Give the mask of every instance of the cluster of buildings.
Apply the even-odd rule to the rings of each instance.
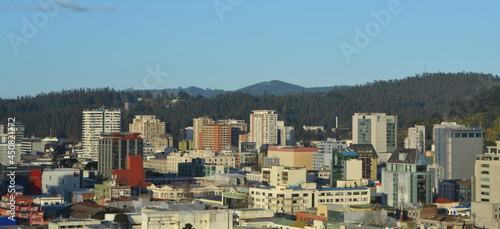
[[[294,139],[294,126],[285,126],[274,110],[255,110],[249,116],[249,121],[230,119],[216,121],[207,116],[193,118],[193,125],[180,129],[180,139],[174,142],[171,134],[166,133],[166,123],[153,115],[136,115],[128,126],[128,130],[122,132],[121,110],[99,108],[82,112],[82,142],[72,143],[51,136],[43,139],[25,137],[24,126],[19,121],[10,132],[0,125],[0,178],[1,184],[0,225],[38,226],[49,228],[189,228],[189,224],[194,228],[347,228],[366,226],[377,228],[471,228],[475,227],[500,228],[500,200],[493,194],[499,183],[494,175],[500,172],[500,142],[483,152],[484,138],[482,129],[446,122],[434,125],[432,131],[432,142],[426,141],[426,128],[419,125],[409,128],[403,146],[397,146],[398,121],[396,116],[379,113],[357,113],[352,116],[351,140],[329,138],[325,141],[313,141],[306,147]],[[303,126],[309,132],[324,133],[324,126]],[[14,134],[16,140],[9,149],[8,137]],[[16,152],[16,158],[8,157],[10,151]]]

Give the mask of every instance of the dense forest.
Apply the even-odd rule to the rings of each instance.
[[[473,96],[467,100],[454,103],[451,106],[448,119],[459,121],[460,123],[470,127],[483,127],[485,134],[486,145],[495,145],[495,141],[500,140],[500,86],[497,84],[491,86],[488,90],[480,94]]]
[[[492,90],[497,90],[500,94],[500,89],[492,89],[491,85],[499,84],[500,80],[498,76],[479,73],[438,73],[412,76],[400,80],[378,81],[346,88],[336,88],[329,92],[307,93],[280,96],[265,94],[261,96],[253,96],[248,93],[236,92],[221,94],[208,98],[198,95],[190,95],[181,91],[176,98],[166,92],[153,94],[148,91],[118,91],[110,88],[66,90],[59,92],[44,93],[33,97],[28,96],[15,99],[0,99],[0,119],[6,121],[8,117],[14,117],[26,125],[27,136],[48,136],[51,128],[54,136],[66,138],[71,142],[81,139],[82,110],[101,107],[122,109],[122,128],[125,132],[134,115],[141,114],[155,114],[167,124],[167,131],[173,134],[174,138],[178,138],[180,128],[192,125],[192,118],[207,115],[215,119],[243,119],[247,121],[252,110],[259,109],[272,109],[277,111],[279,120],[285,120],[286,125],[295,125],[298,140],[311,136],[302,130],[302,125],[316,125],[325,126],[329,129],[335,127],[335,116],[339,117],[340,127],[350,128],[352,115],[356,112],[383,112],[393,115],[398,115],[399,129],[403,130],[416,123],[438,117],[448,116],[458,118],[460,113],[463,119],[469,117],[469,114],[480,114],[482,106],[488,107],[489,113],[495,113],[490,108],[497,108],[498,99],[481,98],[480,108],[458,112],[459,107],[480,95],[486,94],[493,96]],[[495,119],[497,124],[500,130],[500,120]],[[123,109],[128,102],[128,110]],[[323,134],[319,138],[327,137]]]

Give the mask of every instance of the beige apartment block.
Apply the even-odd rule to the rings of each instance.
[[[298,186],[306,182],[306,176],[307,172],[306,168],[297,167],[279,166],[271,166],[273,167],[262,168],[262,181],[266,183],[271,186],[278,186],[282,185],[287,186]]]
[[[157,158],[159,159],[154,158],[143,162],[143,166],[145,169],[149,169],[153,171],[153,172],[162,173],[168,173],[167,166],[167,159],[165,158]]]
[[[280,165],[294,167],[304,167],[308,170],[314,170],[314,154],[318,152],[318,150],[314,148],[294,147],[288,147],[270,146],[268,150],[268,157],[274,157],[279,158]]]
[[[293,188],[285,186],[250,188],[250,202],[252,207],[259,208],[269,209],[275,212],[289,213],[298,212],[304,212],[306,208],[316,207],[320,204],[335,204],[344,206],[368,204],[370,203],[370,192],[368,188],[322,188],[316,189],[315,183],[306,183],[301,187]]]
[[[178,200],[187,198],[185,195],[187,191],[185,187],[180,186],[172,187],[167,185],[161,186],[155,186],[154,184],[146,188],[153,198],[163,199]],[[225,192],[234,192],[236,187],[224,186],[216,186],[212,185],[204,186],[200,186],[192,185],[189,189],[190,194],[193,196],[217,195],[221,195]]]
[[[476,155],[475,169],[474,190],[472,200],[476,202],[485,202],[500,203],[500,195],[497,194],[500,189],[500,155],[498,151],[500,145],[500,141],[497,141],[497,147],[488,147],[488,154],[480,154]]]

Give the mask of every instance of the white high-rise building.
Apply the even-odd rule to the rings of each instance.
[[[259,148],[264,145],[274,145],[278,144],[278,131],[277,124],[278,116],[274,110],[254,110],[252,115],[250,114],[250,142],[256,142],[256,146],[259,150]]]
[[[207,116],[202,116],[204,117],[194,118],[193,121],[193,135],[194,149],[197,150],[201,149],[200,142],[201,141],[200,134],[202,131],[202,129],[203,125],[210,124],[214,123],[213,119],[212,119]]]
[[[107,109],[99,108],[101,109],[87,110],[83,110],[82,135],[82,156],[96,161],[98,160],[98,143],[100,136],[100,132],[121,132],[121,112],[118,108],[117,110],[111,109]]]
[[[392,153],[396,149],[397,145],[397,116],[386,115],[385,113],[355,113],[352,118],[352,136],[353,144],[372,144],[375,149],[376,153]]]
[[[421,153],[425,153],[425,126],[421,125],[415,125],[415,127],[412,127],[408,128],[408,132],[407,136],[404,141],[404,148],[409,149],[417,149],[417,152]]]

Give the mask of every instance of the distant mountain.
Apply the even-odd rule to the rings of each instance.
[[[239,89],[237,92],[241,92],[248,93],[255,96],[261,96],[266,92],[271,95],[278,95],[297,94],[307,92],[313,93],[320,92],[328,92],[336,88],[344,88],[350,86],[340,86],[318,87],[314,87],[308,88],[277,80],[273,80],[271,81],[263,82],[259,83]]]
[[[155,97],[165,92],[169,94],[173,94],[175,97],[181,90],[189,94],[195,98],[198,94],[204,97],[212,97],[219,94],[224,94],[230,92],[239,92],[248,93],[254,96],[260,96],[265,94],[265,92],[270,95],[277,95],[298,94],[307,92],[309,93],[324,92],[328,92],[336,88],[345,88],[351,86],[340,85],[342,86],[315,87],[311,87],[309,88],[277,80],[268,81],[259,83],[239,89],[235,91],[229,91],[218,89],[210,89],[208,88],[204,89],[197,87],[193,86],[186,88],[173,88],[157,90],[149,90],[152,94]]]
[[[266,93],[266,92],[269,94],[278,95],[295,94],[305,92],[305,88],[304,87],[292,84],[277,80],[273,80],[271,81],[263,82],[259,83],[239,89],[237,92],[250,93],[248,94],[260,96]]]
[[[155,90],[150,90],[150,91],[155,98],[157,95],[161,95],[164,91],[169,94],[173,94],[175,97],[181,91],[183,91],[195,97],[198,95],[200,95],[204,97],[212,97],[218,94],[223,94],[229,92],[224,90],[218,89],[208,89],[210,88],[204,89],[200,88],[192,86],[191,87],[185,88],[178,88],[174,89],[174,88],[169,89]]]

